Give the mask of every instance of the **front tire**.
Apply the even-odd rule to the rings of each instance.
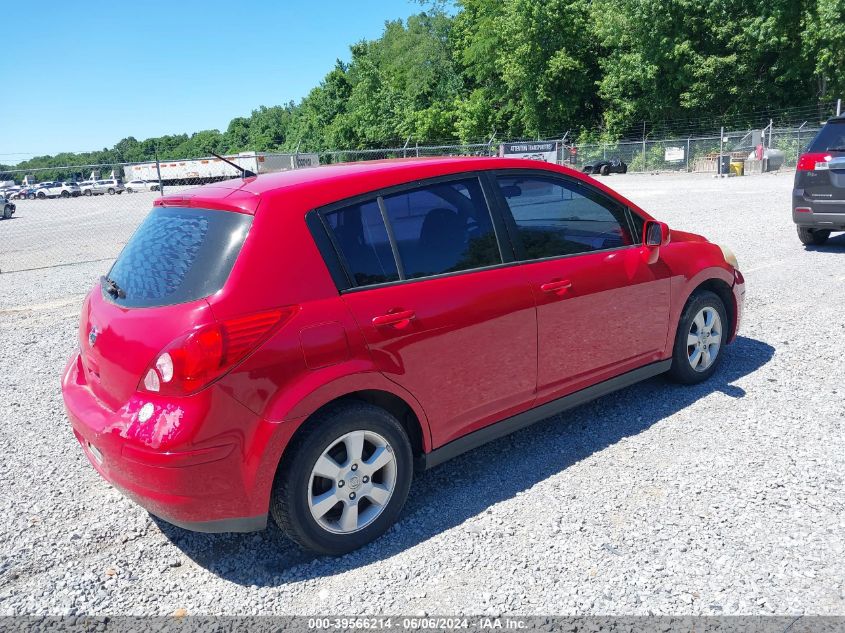
[[[302,547],[321,554],[337,556],[355,550],[381,536],[397,519],[407,498],[413,471],[413,455],[407,434],[395,417],[383,409],[363,402],[347,402],[329,408],[308,423],[308,427],[287,448],[274,482],[270,510],[275,521],[288,537]]]
[[[600,174],[603,176],[607,176],[609,173],[609,166],[607,165],[603,165],[600,169]]]
[[[113,188],[109,188],[108,190],[108,194],[110,195],[114,195],[115,193],[115,189]]]
[[[695,384],[707,380],[716,370],[722,356],[722,349],[726,343],[730,325],[728,321],[724,304],[718,295],[709,291],[698,291],[691,296],[680,317],[673,351],[672,364],[668,374],[674,381],[684,384]]]
[[[9,219],[11,218],[13,213],[10,205],[6,205],[4,208],[3,213],[3,218],[5,219]]]
[[[827,242],[831,232],[828,230],[816,230],[804,227],[798,226],[797,231],[799,239],[804,245],[822,245]]]
[[[62,198],[66,198],[70,197],[70,193],[67,191],[62,191],[60,195],[61,195]]]

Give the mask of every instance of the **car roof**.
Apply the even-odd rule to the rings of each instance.
[[[429,158],[390,159],[326,165],[266,174],[244,179],[239,178],[210,184],[159,198],[154,202],[155,206],[183,206],[225,209],[254,214],[262,200],[271,200],[279,196],[289,196],[284,207],[293,209],[302,205],[292,204],[295,200],[306,201],[310,209],[372,191],[419,180],[466,172],[486,170],[526,169],[562,173],[580,180],[589,178],[570,168],[540,161],[517,158],[483,157],[437,157]],[[592,184],[637,209],[638,207],[600,183],[592,180]]]

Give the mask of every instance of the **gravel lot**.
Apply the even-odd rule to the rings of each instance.
[[[491,614],[845,614],[845,436],[843,428],[845,309],[845,236],[834,237],[826,248],[806,249],[798,242],[790,217],[791,173],[722,180],[693,175],[615,175],[605,180],[676,228],[702,233],[735,249],[748,283],[747,313],[738,342],[727,349],[721,369],[710,382],[689,389],[654,378],[467,454],[417,478],[401,521],[377,543],[340,559],[315,558],[298,550],[275,528],[249,535],[196,535],[155,520],[104,482],[87,463],[63,416],[58,375],[74,345],[80,300],[148,207],[153,194],[19,203],[16,220],[0,222],[0,269],[46,268],[0,275],[0,314],[3,318],[0,405],[7,412],[0,433],[0,614],[168,614],[182,608],[191,614],[420,614],[486,613]],[[83,258],[91,263],[48,267]]]

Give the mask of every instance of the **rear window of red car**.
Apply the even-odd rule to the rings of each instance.
[[[189,208],[157,207],[151,212],[130,239],[110,270],[108,277],[125,293],[124,297],[108,296],[109,300],[126,307],[153,307],[187,302],[209,296],[223,287],[243,244],[252,221],[252,216],[231,212]]]

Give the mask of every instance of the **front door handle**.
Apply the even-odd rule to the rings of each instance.
[[[571,288],[572,284],[569,280],[557,280],[545,283],[540,286],[540,290],[545,293],[551,293],[562,294]]]
[[[372,320],[372,324],[376,327],[393,326],[398,328],[402,328],[408,325],[416,316],[414,310],[404,310],[390,313],[374,317]]]

